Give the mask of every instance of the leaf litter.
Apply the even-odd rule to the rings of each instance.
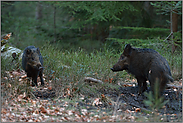
[[[91,100],[86,98],[86,95],[81,95],[80,100],[82,101],[72,103],[65,99],[70,96],[70,89],[68,88],[65,89],[65,97],[57,98],[55,91],[50,84],[52,80],[45,81],[45,86],[43,87],[40,86],[41,82],[38,78],[38,87],[31,87],[32,91],[31,90],[32,95],[30,98],[25,92],[21,93],[16,93],[19,95],[11,95],[12,93],[8,94],[9,98],[4,97],[2,100],[1,121],[4,122],[66,122],[102,122],[111,122],[122,121],[124,122],[129,121],[131,122],[139,120],[139,115],[143,116],[143,118],[141,117],[140,121],[153,121],[154,119],[150,120],[147,113],[143,112],[143,108],[148,108],[142,103],[145,95],[137,96],[137,88],[134,79],[130,80],[124,84],[120,87],[119,92],[113,93],[103,93],[100,97],[92,98]],[[164,108],[159,110],[160,113],[156,113],[162,117],[157,121],[181,121],[182,117],[182,89],[177,89],[172,87],[165,90],[165,98],[170,100],[168,104]],[[5,82],[8,81],[17,80],[21,86],[29,82],[25,72],[25,71],[17,69],[19,70],[6,71],[7,76],[2,77],[1,87],[3,88],[16,89],[11,82],[7,86]],[[178,85],[182,84],[180,80],[173,83]],[[111,83],[112,79],[113,78],[109,78],[110,79],[105,81]],[[44,79],[46,78],[43,74]],[[83,100],[88,100],[84,102]]]

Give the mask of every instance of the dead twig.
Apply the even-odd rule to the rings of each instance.
[[[29,93],[32,95],[38,102],[38,100],[35,95],[31,92]]]
[[[84,80],[86,82],[91,82],[102,83],[102,84],[104,83],[100,80],[90,77],[85,77]]]
[[[135,107],[139,108],[147,113],[153,113],[153,112],[145,108],[139,106],[133,103],[128,101],[128,99],[125,95],[121,95],[124,97],[124,100],[127,104],[132,106]]]
[[[172,32],[171,32],[168,37],[163,41],[165,41],[174,33]]]
[[[167,84],[167,87],[173,88],[182,89],[182,86],[175,85]]]

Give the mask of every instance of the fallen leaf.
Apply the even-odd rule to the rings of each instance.
[[[20,94],[17,99],[17,101],[21,101],[23,97],[23,94]]]
[[[39,110],[37,108],[34,112],[35,114],[39,114]]]
[[[59,111],[59,109],[57,107],[54,111],[56,112],[54,113],[58,113]]]
[[[129,114],[132,112],[129,110],[127,108],[125,112]]]
[[[22,74],[18,73],[20,72],[14,71],[13,70],[12,75],[16,76],[20,76]]]
[[[77,88],[73,88],[72,90],[73,92],[77,90]]]
[[[85,115],[87,114],[87,109],[82,109],[81,112],[84,116]]]
[[[33,120],[31,119],[29,120],[27,121],[29,122],[33,122]]]
[[[67,114],[69,115],[73,115],[73,114],[72,110],[68,110]]]
[[[28,75],[24,75],[20,77],[23,79],[27,77],[27,76]]]
[[[140,108],[136,108],[135,111],[136,112],[141,112],[141,109]]]
[[[40,109],[42,113],[46,114],[47,112],[47,110],[42,106],[38,109]]]
[[[47,88],[50,90],[52,90],[52,87],[50,86]]]
[[[99,101],[100,99],[101,98],[96,98],[92,104],[93,106],[98,105],[103,103]]]
[[[6,114],[7,112],[7,110],[3,108],[2,107],[1,114]]]
[[[63,117],[68,121],[69,119],[67,117]]]
[[[11,88],[11,84],[8,84],[8,87]]]
[[[12,33],[9,33],[4,36],[2,38],[6,40],[10,39],[10,37]]]
[[[109,78],[110,83],[112,83],[113,78]]]
[[[134,94],[130,93],[132,96],[136,96]]]
[[[172,90],[177,91],[177,89],[175,88]]]
[[[182,87],[182,82],[180,82],[179,83]]]
[[[36,101],[32,100],[31,101],[32,105],[35,106],[36,106]]]
[[[3,77],[3,79],[7,80],[9,78],[7,77]]]
[[[70,90],[71,89],[67,88],[67,95],[70,96],[71,94],[70,95]]]
[[[102,98],[105,98],[105,95],[103,94],[101,94]]]
[[[37,119],[36,118],[35,122],[41,122],[41,120]]]

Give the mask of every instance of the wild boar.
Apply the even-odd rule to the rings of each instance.
[[[158,83],[159,86],[158,91],[159,94],[163,92],[166,86],[167,82],[171,81],[172,83],[173,81],[173,77],[172,79],[170,68],[168,63],[166,59],[157,52],[155,50],[151,49],[143,48],[145,49],[131,47],[130,43],[125,46],[124,52],[121,55],[118,61],[111,69],[114,72],[126,70],[127,72],[132,74],[133,75],[134,75],[137,80],[138,84],[138,94],[140,94],[146,90],[147,89],[147,85],[146,81],[149,80],[152,92],[154,89],[156,80],[159,80]]]
[[[23,53],[22,60],[22,66],[26,73],[27,73],[27,77],[31,77],[32,79],[32,86],[36,86],[35,85],[37,86],[37,77],[39,76],[41,81],[41,85],[44,85],[43,74],[43,59],[40,52],[39,48],[37,48],[34,46],[29,46],[27,47],[26,47]]]

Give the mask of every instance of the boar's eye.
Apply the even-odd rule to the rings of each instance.
[[[124,56],[121,55],[120,59],[124,59]]]
[[[31,53],[31,50],[27,49],[26,53],[29,54]]]

